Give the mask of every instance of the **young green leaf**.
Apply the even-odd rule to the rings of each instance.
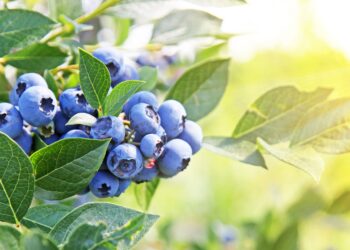
[[[48,236],[48,235],[43,233],[39,231],[28,231],[21,237],[20,244],[20,249],[23,250],[59,250],[59,249],[56,245]]]
[[[21,236],[19,231],[18,231],[12,227],[7,225],[0,225],[0,249],[5,250],[19,249],[19,245],[20,237]]]
[[[87,100],[92,107],[97,108],[101,108],[107,95],[111,84],[111,80],[109,72],[106,66],[99,60],[84,50],[80,48],[79,50],[80,54],[80,81],[81,87]]]
[[[149,207],[157,189],[159,185],[160,181],[160,179],[158,178],[156,178],[150,182],[147,182],[135,185],[135,195],[137,202],[141,208],[145,211],[148,211]]]
[[[346,99],[339,99],[330,101],[319,105],[305,114],[305,115],[300,121],[295,131],[291,141],[291,147],[308,144],[313,146],[318,151],[331,154],[338,154],[350,152],[350,112],[349,114],[350,106],[350,99]]]
[[[0,221],[19,224],[20,221],[26,213],[32,201],[34,188],[34,177],[31,163],[28,157],[24,151],[11,139],[6,135],[0,132],[0,147],[1,151],[0,158]]]
[[[112,236],[122,228],[128,227],[133,220],[139,218],[143,215],[142,226],[140,230],[133,234],[133,240],[129,243],[128,248],[121,248],[124,249],[129,249],[143,237],[159,217],[155,215],[145,214],[109,203],[88,203],[74,210],[60,221],[56,225],[53,229],[50,234],[55,241],[60,244],[66,242],[75,230],[81,225],[86,223],[96,225],[102,223],[108,226],[104,233],[108,236],[108,235]]]
[[[194,120],[198,120],[206,115],[216,107],[223,95],[227,85],[228,79],[228,68],[230,60],[228,59],[219,59],[217,60],[205,62],[194,67],[185,72],[176,83],[167,95],[166,99],[174,99],[180,101],[185,106],[189,119]]]
[[[210,151],[241,162],[252,165],[267,168],[265,162],[264,158],[258,150],[256,144],[252,143],[248,141],[237,140],[230,137],[204,137],[203,147]]]
[[[270,145],[262,139],[258,137],[257,141],[260,148],[266,151],[272,156],[276,158],[281,161],[293,166],[305,172],[314,178],[319,183],[321,176],[324,169],[324,162],[320,156],[310,147],[302,147],[291,149],[286,144],[278,145]]]
[[[139,69],[139,72],[140,80],[144,81],[146,83],[142,86],[142,90],[146,90],[150,91],[151,90],[156,86],[158,78],[158,72],[157,68],[153,67],[145,66]]]
[[[72,210],[70,207],[64,205],[58,204],[51,204],[49,205],[43,205],[30,208],[25,216],[22,220],[21,223],[28,228],[37,228],[48,234],[57,223],[59,221]]]
[[[51,69],[56,67],[64,63],[67,57],[67,54],[57,47],[53,47],[46,44],[37,43],[29,46],[21,50],[15,52],[4,57],[4,58],[8,64],[20,69],[39,72],[47,69]]]
[[[129,80],[118,84],[116,87],[114,87],[110,94],[109,94],[105,100],[103,107],[104,113],[106,115],[112,115],[117,116],[120,112],[121,111],[123,106],[128,99],[135,93],[139,90],[144,82],[142,81],[133,80]]]
[[[267,141],[269,144],[273,144],[283,142],[287,140],[291,137],[293,131],[301,117],[305,114],[305,112],[319,103],[325,101],[330,94],[332,90],[320,88],[312,92],[302,92],[291,86],[286,86],[273,89],[269,91],[255,101],[241,119],[233,132],[233,137],[248,140],[255,143],[258,136]]]
[[[44,148],[34,153],[30,158],[35,170],[35,195],[39,198],[51,200],[60,200],[74,195],[79,193],[87,187],[90,181],[98,170],[102,163],[110,140],[96,140],[76,138],[71,138],[59,141]]]
[[[37,12],[27,10],[15,9],[9,10],[0,10],[0,45],[0,56],[4,56],[14,49],[19,49],[23,48],[28,45],[39,40],[51,30],[51,28],[55,22],[43,15]]]
[[[78,113],[69,119],[69,121],[65,124],[68,125],[83,125],[91,127],[97,120],[97,118],[89,114],[85,113]]]
[[[229,50],[228,41],[224,41],[206,48],[200,51],[196,54],[196,62],[200,62],[215,58],[220,58],[225,56],[229,53],[228,50]]]

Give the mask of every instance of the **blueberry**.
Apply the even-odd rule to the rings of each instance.
[[[17,143],[23,149],[26,154],[29,154],[31,150],[32,146],[33,139],[31,134],[27,129],[23,128],[22,131],[22,132],[19,136],[14,139]]]
[[[150,160],[147,161],[149,162],[144,163],[144,166],[141,172],[136,175],[133,179],[133,181],[139,184],[139,183],[148,182],[152,180],[158,176],[159,172],[157,165],[156,166],[153,159]]]
[[[64,134],[68,132],[70,130],[77,128],[77,126],[71,125],[67,125],[66,127],[66,123],[70,120],[69,119],[61,110],[58,106],[56,114],[54,118],[54,123],[55,131],[60,134]]]
[[[130,144],[124,143],[126,144],[121,144],[114,148],[108,155],[107,161],[107,165],[111,173],[118,177],[122,179],[128,179],[132,178],[136,175],[141,171],[143,166],[142,160],[142,155],[136,146]]]
[[[133,129],[138,133],[142,135],[150,134],[152,133],[156,133],[160,125],[160,118],[158,114],[151,105],[143,103],[141,103],[136,105],[131,109],[130,114],[130,121],[132,129]]]
[[[16,108],[12,104],[6,103],[0,103],[0,131],[8,135],[9,137],[14,138],[18,137],[22,132],[23,122],[23,120],[20,114]]]
[[[150,134],[146,135],[142,138],[140,146],[140,149],[143,155],[147,158],[158,158],[162,153],[164,149],[164,144],[162,140],[158,135],[154,134]]]
[[[116,195],[119,186],[119,182],[118,178],[117,178],[108,172],[106,171],[98,171],[97,173],[91,181],[89,185],[90,191],[96,196],[100,198],[109,197]]]
[[[125,130],[122,120],[114,116],[106,116],[101,118],[100,118],[92,125],[91,130],[91,136],[96,139],[112,138],[115,144],[119,144],[124,140],[125,134]]]
[[[165,131],[163,127],[161,126],[160,125],[156,133],[161,139],[163,142],[164,143],[168,142],[167,141],[167,136]]]
[[[156,96],[152,93],[148,91],[140,91],[132,96],[126,103],[123,108],[123,112],[125,112],[126,116],[129,117],[129,114],[132,108],[137,104],[141,103],[145,103],[151,105],[156,111],[158,108],[158,102]]]
[[[120,53],[115,49],[110,47],[108,48],[109,47],[105,48],[100,48],[96,49],[93,53],[93,56],[100,60],[105,64],[109,71],[111,78],[111,84],[115,86],[117,79],[123,75],[125,70],[124,64],[124,60]]]
[[[19,109],[23,119],[31,125],[37,127],[48,125],[53,119],[56,113],[57,107],[57,101],[55,96],[52,91],[47,88],[40,86],[35,86],[26,90],[22,95],[19,100]]]
[[[184,125],[186,118],[186,112],[182,104],[177,101],[173,100],[168,100],[163,103],[159,108],[158,112],[161,119],[161,124],[164,129],[165,129],[168,139],[171,139],[176,137],[183,131]]]
[[[92,107],[90,105],[87,101],[84,95],[84,94],[80,88],[73,88],[63,91],[59,98],[60,104],[60,106],[62,111],[69,119],[73,116],[78,113],[87,113],[93,115],[94,115],[95,111],[96,110]]]
[[[49,145],[59,140],[61,138],[56,134],[54,134],[48,137],[41,137],[44,142],[48,145]]]
[[[18,105],[18,103],[19,99],[24,92],[29,88],[35,86],[39,86],[46,87],[47,89],[48,86],[44,78],[38,74],[36,73],[27,73],[22,75],[17,79],[17,80],[12,92],[11,91],[10,97],[11,101],[14,105]]]
[[[114,87],[120,83],[124,81],[131,80],[139,80],[139,75],[136,68],[133,64],[129,63],[125,64],[125,69],[123,74],[114,81],[112,83],[112,87]]]
[[[119,179],[119,187],[117,192],[115,196],[119,197],[121,194],[125,192],[127,188],[131,185],[131,180],[129,179]]]
[[[194,154],[197,153],[201,148],[202,144],[203,136],[201,127],[196,123],[192,121],[188,120],[185,123],[184,129],[182,133],[177,137],[185,141],[191,146],[193,155]]]
[[[81,130],[77,129],[75,129],[68,131],[66,134],[62,135],[63,136],[59,139],[74,138],[90,138],[88,134],[85,132]]]
[[[159,169],[162,174],[167,177],[171,177],[175,175],[186,168],[189,164],[192,153],[192,149],[188,143],[180,139],[174,139],[165,144],[165,145],[163,154],[158,158]]]

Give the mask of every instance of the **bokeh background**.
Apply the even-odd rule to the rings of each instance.
[[[160,220],[136,248],[145,250],[152,249],[278,249],[329,250],[350,249],[350,177],[350,155],[326,156],[326,168],[319,183],[295,168],[267,157],[269,170],[247,165],[222,157],[204,149],[194,157],[189,168],[175,178],[161,182],[150,208],[150,212],[161,216]],[[252,102],[265,92],[277,86],[293,85],[302,90],[313,90],[320,86],[334,88],[333,97],[350,96],[350,35],[349,31],[350,17],[350,2],[346,0],[247,0],[247,3],[223,8],[204,8],[209,12],[224,19],[220,32],[236,34],[222,44],[209,39],[189,41],[161,48],[161,51],[175,55],[177,63],[161,73],[169,84],[189,65],[200,59],[198,55],[206,47],[218,45],[217,56],[232,57],[228,89],[218,107],[208,116],[199,122],[205,135],[229,136],[240,118]],[[174,7],[165,7],[160,0],[153,12],[140,9],[144,16],[138,16],[131,26],[129,38],[120,45],[121,50],[131,53],[157,50],[157,46],[148,44],[152,25],[148,22],[170,11]],[[114,45],[118,38],[118,26],[113,21],[115,16],[111,14],[94,20],[91,24],[100,28],[83,33],[80,39],[86,44]],[[28,0],[8,2],[14,6],[32,8],[46,13],[50,11],[46,1]],[[134,191],[131,187],[124,196],[109,201],[128,207],[139,209],[134,196]],[[82,1],[83,10],[87,11],[97,6],[100,1]],[[184,3],[176,5],[180,8],[189,7]],[[74,4],[76,0],[66,2]]]

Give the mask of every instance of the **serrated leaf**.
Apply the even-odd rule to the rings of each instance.
[[[81,87],[87,100],[92,107],[97,108],[102,107],[102,106],[107,95],[111,84],[111,80],[109,72],[106,66],[99,60],[84,50],[80,48],[79,50],[80,54],[80,81]]]
[[[348,190],[342,193],[332,201],[332,202],[327,210],[328,213],[338,215],[348,213],[350,210],[350,191]]]
[[[318,151],[323,153],[336,154],[346,153],[350,151],[350,99],[346,98],[329,101],[319,105],[305,114],[305,116],[300,120],[291,140],[291,147],[308,144],[313,146]]]
[[[37,43],[29,46],[21,50],[15,52],[11,54],[5,56],[4,58],[8,64],[20,69],[39,72],[47,69],[51,69],[56,67],[64,63],[66,59],[67,54],[63,52],[60,48],[51,46],[44,44]]]
[[[0,199],[0,221],[19,224],[20,221],[26,213],[32,201],[34,188],[34,177],[31,163],[28,157],[22,149],[11,139],[6,135],[0,132]]]
[[[49,205],[43,205],[30,208],[25,216],[22,220],[21,223],[28,228],[37,228],[43,231],[44,232],[49,233],[52,229],[57,223],[59,221],[72,210],[70,207],[64,205],[58,204],[53,204]]]
[[[142,90],[146,90],[150,91],[151,90],[156,86],[158,79],[158,72],[157,68],[146,66],[142,67],[141,67],[138,72],[140,77],[140,80],[145,82],[146,83],[142,86]]]
[[[203,147],[210,151],[241,162],[248,164],[262,167],[267,169],[264,159],[261,154],[257,149],[256,145],[248,141],[242,141],[234,139],[230,137],[205,137],[203,143]]]
[[[255,142],[258,137],[260,137],[267,141],[269,144],[273,144],[283,142],[287,140],[292,136],[292,132],[300,119],[305,113],[305,112],[319,103],[325,101],[330,94],[332,90],[320,88],[312,92],[302,92],[291,86],[283,86],[270,90],[255,101],[240,120],[233,133],[233,137]]]
[[[122,108],[125,103],[132,95],[138,91],[144,82],[143,81],[133,80],[129,80],[118,84],[116,87],[114,87],[110,94],[106,98],[103,106],[103,110],[105,115],[112,115],[116,116],[121,112]]]
[[[50,71],[46,70],[44,73],[44,77],[47,83],[50,90],[55,94],[56,98],[60,97],[59,96],[59,91],[55,80],[54,77]]]
[[[155,23],[151,40],[156,43],[167,44],[175,44],[179,42],[190,38],[197,37],[202,37],[214,35],[219,33],[221,26],[223,20],[206,12],[198,10],[184,9],[186,10],[175,10],[170,13],[164,17],[160,19]],[[185,23],[187,25],[182,25]]]
[[[19,249],[19,245],[20,237],[21,236],[19,231],[18,231],[12,227],[7,225],[0,225],[0,249],[5,250]]]
[[[91,127],[97,120],[97,118],[89,114],[85,113],[78,113],[69,119],[69,121],[65,124],[68,125],[83,125]]]
[[[291,165],[305,172],[314,178],[318,182],[320,179],[324,169],[324,162],[320,156],[310,147],[302,147],[290,149],[287,144],[269,145],[267,142],[260,138],[258,138],[257,141],[259,146],[266,151],[271,155],[281,161]]]
[[[149,208],[156,191],[159,185],[160,181],[159,177],[152,180],[152,181],[139,184],[135,185],[135,195],[137,202],[141,208],[145,211],[148,211]]]
[[[218,59],[220,60],[209,61],[195,66],[184,73],[172,88],[165,99],[174,99],[180,101],[185,106],[187,113],[189,119],[196,121],[210,113],[217,105],[224,94],[228,81],[228,68],[230,60],[228,59]]]
[[[50,234],[57,243],[61,244],[67,241],[74,231],[81,225],[86,223],[95,224],[103,223],[107,225],[107,230],[105,231],[105,235],[112,235],[117,232],[119,229],[127,227],[133,220],[138,218],[143,215],[144,215],[142,226],[142,229],[137,231],[137,233],[132,235],[132,241],[127,245],[118,247],[118,249],[129,249],[140,240],[143,235],[148,231],[158,218],[158,216],[141,213],[133,210],[108,203],[88,203],[74,210],[60,221],[53,229]]]
[[[98,170],[102,163],[110,140],[96,140],[77,138],[71,138],[59,141],[44,148],[34,153],[30,158],[35,170],[35,194],[37,198],[52,200],[60,200],[74,195],[79,193],[87,187],[90,181]]]
[[[28,45],[39,40],[51,30],[51,28],[55,22],[43,15],[37,12],[26,10],[16,9],[11,10],[1,10],[0,13],[0,56],[4,56],[14,49],[19,49],[23,48]]]
[[[27,231],[22,237],[20,243],[20,249],[23,250],[59,250],[55,243],[45,234],[39,231]]]

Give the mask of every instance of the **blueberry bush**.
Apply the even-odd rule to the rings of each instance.
[[[4,1],[4,7],[0,12],[0,219],[0,249],[130,249],[142,238],[160,217],[149,213],[150,204],[160,182],[181,174],[187,167],[191,167],[191,158],[203,148],[252,166],[268,168],[265,159],[267,155],[302,170],[319,182],[325,164],[320,154],[341,154],[349,151],[349,119],[350,99],[329,99],[332,89],[320,88],[306,93],[293,86],[284,86],[271,89],[256,100],[238,122],[232,133],[226,136],[205,136],[197,122],[213,111],[220,101],[228,85],[230,60],[224,53],[228,40],[235,34],[225,34],[218,31],[223,20],[202,10],[193,8],[174,10],[158,16],[150,10],[156,6],[170,11],[176,1],[134,0],[106,0],[88,11],[83,11],[80,1],[48,1],[49,12],[44,14],[23,8],[11,7],[12,2]],[[129,51],[122,46],[127,39],[131,27],[142,21],[153,25],[152,34],[145,48]],[[178,53],[165,51],[164,47],[176,45],[188,39],[209,38],[211,42],[196,53],[195,60],[181,60]],[[114,44],[97,43],[88,31],[99,29],[97,19],[112,15],[116,32]],[[129,188],[135,188],[135,196],[142,212],[99,200],[85,203],[81,197],[90,192],[97,198],[117,199]],[[222,7],[233,4],[245,4],[237,0],[214,1],[206,0],[186,0],[190,6]],[[259,245],[271,249],[283,249],[283,233],[276,242],[266,242],[263,234]],[[296,225],[291,223],[284,234],[293,235]],[[12,72],[16,79],[10,79],[8,72]]]

